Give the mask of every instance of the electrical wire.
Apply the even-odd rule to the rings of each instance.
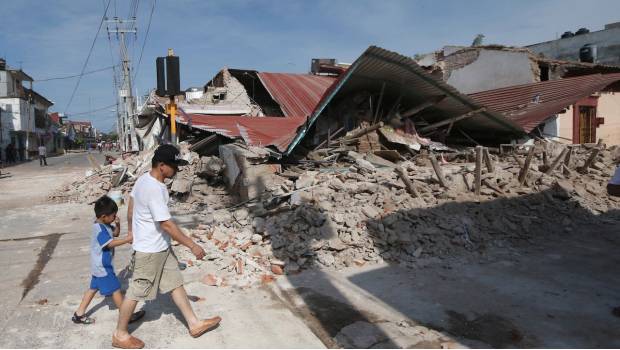
[[[66,76],[57,77],[42,79],[37,80],[33,80],[33,82],[43,82],[57,80],[69,79],[78,77],[81,75],[83,76],[112,69],[116,68],[114,67],[116,66],[110,66],[103,68],[86,72],[82,73],[84,74],[78,74]]]
[[[110,105],[103,107],[102,107],[88,111],[87,111],[76,113],[67,114],[68,117],[72,117],[77,115],[92,114],[92,113],[102,111],[109,108],[116,107],[117,103]]]
[[[95,44],[100,32],[101,28],[106,17],[109,6],[110,6],[111,0],[108,0],[108,2],[100,21],[96,34],[93,40],[88,54],[81,71],[68,103],[65,109],[65,114],[66,114],[74,98],[80,83],[82,77],[88,64],[88,62],[92,54]]]
[[[145,31],[145,36],[140,53],[138,62],[134,71],[134,75],[133,80],[135,82],[140,66],[145,46],[148,39],[148,35],[150,30],[152,18],[156,5],[156,0],[153,0],[151,11],[149,17],[147,28],[146,33]]]

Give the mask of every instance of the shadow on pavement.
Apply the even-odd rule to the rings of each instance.
[[[414,324],[427,326],[471,346],[514,347],[573,346],[598,347],[620,346],[620,340],[614,333],[619,321],[611,313],[611,308],[620,302],[619,278],[612,273],[620,262],[617,252],[620,245],[618,234],[600,234],[590,231],[572,232],[578,229],[602,223],[620,224],[620,212],[616,210],[596,216],[560,190],[554,189],[534,194],[479,202],[452,202],[427,208],[388,212],[362,223],[372,239],[371,249],[377,250],[388,266],[350,276],[347,280],[409,318]],[[322,268],[332,265],[334,257],[320,251],[332,242],[339,242],[339,230],[328,217],[330,212],[311,200],[297,206],[266,215],[266,236],[270,236],[273,255],[287,265],[315,269],[307,271],[320,289],[296,282],[295,271],[286,271],[296,295],[285,295],[286,300],[327,347],[397,347],[396,341],[383,331],[379,317],[354,305]],[[572,237],[601,242],[609,249],[591,253],[589,258],[569,259],[576,256],[569,243],[564,252],[555,252],[553,246],[539,246],[537,242],[570,243]],[[364,324],[362,337],[372,335],[371,339],[344,339],[341,333],[346,327],[359,322]],[[531,248],[538,249],[539,260],[525,264],[523,252]],[[492,253],[494,259],[504,254],[506,258],[494,265],[485,260]],[[605,300],[592,299],[592,288],[600,289]],[[439,347],[439,343],[422,342],[406,346]],[[547,263],[545,259],[555,259],[554,265]],[[549,268],[532,269],[537,264]],[[295,303],[295,298],[301,298],[303,303]],[[341,249],[334,244],[333,253]],[[605,306],[607,301],[615,304]],[[582,266],[589,261],[591,266]]]

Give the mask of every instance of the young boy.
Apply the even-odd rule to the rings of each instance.
[[[92,276],[89,289],[85,293],[80,305],[72,317],[73,322],[79,324],[91,324],[95,320],[85,315],[86,310],[98,290],[102,296],[111,296],[118,309],[124,299],[120,291],[121,285],[114,271],[112,260],[114,253],[113,248],[125,244],[132,243],[132,237],[128,236],[125,238],[113,238],[119,236],[120,232],[120,220],[117,216],[118,207],[114,201],[109,197],[104,195],[95,202],[94,210],[97,219],[93,225],[93,231],[90,248],[91,272]],[[141,310],[132,315],[131,322],[136,321],[144,316],[145,312]],[[114,228],[110,225],[114,223]]]

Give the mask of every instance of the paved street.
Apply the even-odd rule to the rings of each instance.
[[[118,312],[109,300],[97,296],[91,305],[92,317],[97,318],[94,326],[73,325],[70,318],[90,280],[89,254],[90,224],[93,218],[91,206],[80,204],[46,204],[47,193],[76,176],[83,176],[90,166],[85,153],[48,158],[49,167],[40,167],[35,161],[4,169],[2,173],[9,173],[0,180],[0,265],[4,272],[0,278],[0,347],[36,347],[102,348],[109,347]],[[198,339],[190,338],[179,313],[167,295],[157,302],[143,306],[147,312],[145,320],[134,327],[136,335],[142,338],[149,347],[313,347],[323,347],[323,343],[268,290],[238,291],[210,289],[198,282],[199,275],[186,279],[188,292],[197,300],[199,296],[207,300],[193,302],[199,316],[221,315],[224,320],[220,328]],[[129,247],[118,248],[114,263],[118,272],[128,263]],[[102,163],[102,155],[92,153],[98,161]],[[123,218],[125,208],[120,208]]]
[[[344,330],[357,346],[424,347],[456,346],[493,347],[618,347],[618,318],[610,311],[620,304],[618,265],[617,212],[610,212],[594,226],[584,225],[562,239],[539,239],[521,247],[489,250],[482,261],[465,257],[438,261],[421,270],[409,270],[396,265],[383,264],[334,271],[314,270],[280,278],[274,283],[248,290],[208,287],[200,282],[202,275],[195,270],[183,272],[194,308],[201,317],[220,314],[224,320],[219,328],[198,339],[191,338],[178,311],[168,296],[142,306],[147,312],[145,320],[130,328],[151,347],[202,348],[228,348],[337,347],[335,340]],[[0,185],[0,266],[4,272],[0,278],[0,347],[31,347],[108,348],[118,313],[110,301],[97,295],[89,312],[97,321],[91,326],[75,325],[69,320],[89,282],[89,244],[92,207],[84,204],[57,204],[46,202],[47,194],[91,168],[85,153],[49,158],[47,167],[40,167],[36,161],[4,169]],[[130,249],[126,246],[116,249],[115,266],[125,284]],[[100,154],[93,154],[98,162],[102,161]],[[121,207],[120,215],[125,216],[125,208]]]

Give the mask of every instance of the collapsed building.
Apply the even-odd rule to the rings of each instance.
[[[592,110],[598,100],[603,110],[616,102],[620,68],[575,62],[571,63],[538,58],[526,49],[495,46],[462,48],[449,47],[416,60],[372,45],[350,67],[325,66],[327,74],[306,74],[272,73],[224,68],[201,89],[193,89],[179,100],[180,137],[191,143],[190,149],[204,155],[219,155],[227,165],[227,182],[244,200],[262,191],[239,185],[260,174],[282,172],[282,166],[335,161],[342,150],[354,150],[377,162],[392,163],[433,152],[457,152],[465,146],[483,145],[499,151],[502,145],[530,143],[534,140],[572,144],[593,143],[600,139],[609,146],[620,142],[620,130],[612,120],[607,123]],[[165,100],[152,94],[140,117],[138,132],[145,145],[155,145],[168,138],[168,121],[165,113]],[[620,119],[620,107],[609,111],[608,119]],[[240,176],[242,167],[246,168],[245,180]],[[568,128],[574,135],[564,136]]]
[[[187,252],[179,251],[181,261],[205,274],[203,282],[211,286],[233,285],[243,287],[272,280],[276,276],[315,267],[341,268],[385,261],[416,268],[458,252],[483,252],[488,246],[574,231],[577,222],[586,222],[620,207],[620,199],[605,195],[605,187],[620,157],[618,146],[607,147],[605,143],[564,144],[547,137],[541,124],[576,102],[600,92],[614,91],[620,75],[612,72],[588,74],[543,81],[534,81],[465,94],[411,58],[376,47],[369,47],[350,67],[325,67],[328,74],[288,74],[224,68],[202,88],[191,89],[180,100],[178,120],[182,155],[191,165],[182,168],[174,180],[167,181],[177,213],[192,213],[194,227],[185,231],[206,248],[208,264],[193,259]],[[111,190],[127,194],[135,180],[149,169],[154,146],[170,138],[164,99],[152,95],[141,113],[138,133],[146,150],[92,170],[86,177],[53,194],[54,200],[91,202]]]

